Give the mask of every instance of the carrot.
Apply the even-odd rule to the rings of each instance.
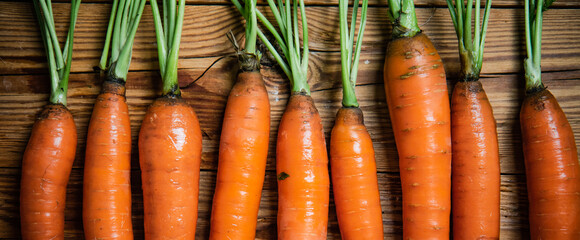
[[[199,185],[202,139],[199,123],[194,111],[181,97],[171,97],[166,95],[155,100],[149,108],[141,126],[139,137],[139,153],[142,176],[145,226],[145,239],[194,239],[195,235],[197,216]]]
[[[23,239],[64,239],[64,216],[66,189],[75,156],[77,136],[75,126],[72,115],[64,105],[58,104],[48,104],[44,109],[34,125],[23,159],[20,198],[21,230]]]
[[[131,154],[131,132],[128,108],[125,97],[125,88],[123,83],[104,81],[101,93],[97,98],[90,121],[87,134],[86,153],[84,169],[83,194],[83,220],[85,239],[109,238],[132,239],[131,202],[130,172]]]
[[[66,190],[76,151],[77,137],[76,127],[71,113],[66,106],[68,82],[72,60],[73,36],[79,9],[80,1],[71,1],[70,25],[65,46],[62,53],[57,39],[51,6],[45,2],[34,1],[34,7],[39,23],[49,65],[51,81],[51,91],[49,102],[44,108],[34,123],[28,143],[23,155],[20,195],[20,205],[21,231],[23,239],[64,239],[64,235],[66,196]]]
[[[547,9],[553,1],[540,1],[530,8],[530,0],[525,0],[525,17],[527,57],[524,62],[525,69],[526,93],[520,112],[520,118],[527,182],[531,239],[580,239],[580,169],[577,150],[572,129],[565,115],[554,96],[543,86],[541,79],[541,40],[543,11]]]
[[[164,1],[165,11],[164,21],[162,25],[161,18],[156,1],[150,1],[154,17],[160,67],[163,83],[162,96],[156,99],[148,109],[139,133],[139,157],[142,181],[144,210],[144,221],[145,239],[195,239],[198,204],[200,168],[202,148],[202,137],[199,122],[193,108],[182,99],[178,84],[177,65],[185,7],[185,1],[179,1],[178,8],[175,1]],[[165,35],[162,28],[163,24],[168,27]]]
[[[363,115],[355,95],[355,89],[358,65],[362,43],[362,35],[365,27],[368,4],[367,0],[363,0],[358,37],[353,55],[354,32],[358,6],[358,1],[353,4],[353,14],[349,33],[347,29],[348,1],[339,1],[340,18],[341,56],[343,95],[342,105],[337,114],[335,123],[331,133],[330,152],[331,172],[336,210],[342,239],[383,239],[382,211],[381,209],[374,151],[371,138],[364,124]]]
[[[243,72],[238,75],[238,80],[230,93],[224,117],[220,142],[218,173],[212,208],[210,239],[254,239],[261,194],[265,172],[268,149],[270,118],[270,108],[268,96],[259,71],[254,72]]]
[[[269,6],[277,21],[277,29],[258,11],[257,16],[261,21],[274,36],[281,52],[280,54],[259,30],[258,35],[289,79],[292,85],[290,97],[279,126],[278,131],[276,161],[276,170],[278,178],[278,217],[277,221],[278,239],[326,239],[327,231],[329,195],[329,187],[328,160],[324,135],[320,115],[313,102],[307,80],[309,53],[307,19],[303,1],[286,1],[284,6],[280,1],[278,6],[273,0],[268,0]],[[298,8],[300,12],[302,34],[298,31]],[[302,38],[302,52],[301,48],[300,34]]]
[[[278,129],[277,154],[276,170],[278,178],[278,239],[326,239],[328,215],[329,189],[328,161],[326,151],[326,146],[320,116],[311,97],[307,95],[294,93],[289,100]]]
[[[114,1],[104,48],[100,64],[101,69],[106,72],[101,92],[97,97],[93,110],[88,129],[83,184],[83,226],[86,239],[133,239],[131,211],[131,190],[130,181],[131,159],[131,129],[128,108],[125,95],[125,81],[128,73],[132,44],[145,3],[145,1],[138,2],[121,0],[121,2]],[[111,42],[111,57],[107,66],[107,58]],[[110,42],[112,32],[114,39]]]
[[[451,100],[451,126],[453,150],[452,173],[452,201],[453,223],[453,237],[457,239],[499,239],[500,221],[500,169],[499,154],[496,125],[492,109],[486,94],[479,79],[483,60],[483,52],[487,27],[491,5],[491,1],[486,1],[486,5],[482,28],[480,30],[480,0],[475,0],[475,32],[472,39],[471,28],[473,1],[468,1],[469,6],[464,6],[463,1],[456,1],[456,9],[451,0],[447,0],[449,10],[457,33],[461,65],[460,77],[454,88]]]
[[[393,130],[399,155],[399,162],[403,199],[402,203],[403,217],[403,239],[449,239],[451,173],[451,148],[450,111],[445,74],[441,59],[428,37],[421,33],[417,25],[413,3],[409,0],[404,0],[402,4],[390,0],[390,19],[399,19],[393,28],[393,38],[387,48],[384,72],[385,91]]]
[[[224,116],[220,141],[219,160],[215,192],[213,200],[211,220],[210,239],[254,239],[255,235],[262,188],[264,180],[268,151],[270,124],[270,107],[268,95],[259,68],[259,54],[256,48],[257,29],[256,8],[256,0],[245,1],[245,8],[242,9],[240,3],[234,0],[235,4],[247,19],[246,26],[246,42],[244,51],[239,51],[236,42],[234,46],[237,52],[240,68],[236,82],[229,95]]]

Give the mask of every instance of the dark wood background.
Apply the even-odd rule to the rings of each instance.
[[[26,2],[0,0],[0,142],[0,239],[19,238],[19,188],[21,159],[36,115],[47,101],[50,89],[46,60],[32,5]],[[518,117],[520,104],[523,98],[523,60],[525,49],[523,27],[523,1],[509,0],[495,0],[488,31],[482,76],[482,81],[491,102],[498,125],[502,177],[501,194],[501,239],[528,239],[526,188]],[[401,212],[401,196],[397,155],[384,96],[382,73],[385,50],[391,31],[387,16],[386,0],[371,0],[361,59],[357,93],[375,147],[386,239],[400,239],[402,231]],[[66,211],[66,238],[82,239],[82,173],[87,126],[94,101],[102,81],[93,68],[98,64],[111,5],[105,0],[85,0],[81,6],[75,37],[72,70],[69,89],[68,105],[75,117],[78,133],[78,150],[68,188]],[[545,12],[542,63],[544,82],[557,98],[568,117],[578,140],[580,133],[580,2],[573,0],[558,0],[551,11]],[[215,184],[220,127],[227,96],[233,82],[237,68],[235,59],[227,58],[218,63],[189,88],[183,89],[184,98],[196,109],[203,132],[203,151],[197,231],[197,239],[208,239],[212,197]],[[227,0],[188,0],[180,53],[179,72],[181,86],[194,81],[215,59],[234,52],[225,35],[231,29],[240,39],[243,34],[243,20]],[[310,0],[307,5],[311,53],[308,79],[328,137],[341,99],[338,12],[337,0]],[[159,92],[159,79],[154,31],[150,6],[146,6],[136,37],[131,67],[127,83],[127,100],[130,108],[133,143],[132,167],[133,221],[136,240],[143,237],[143,207],[137,145],[137,133],[147,107]],[[264,67],[262,71],[270,95],[272,115],[270,153],[258,222],[257,239],[275,239],[277,199],[275,173],[275,142],[276,130],[288,96],[289,84],[281,72],[274,68]],[[431,38],[443,58],[450,86],[455,82],[459,68],[456,37],[445,2],[441,0],[416,0],[420,28]],[[67,26],[70,5],[63,0],[58,0],[54,7],[57,30],[64,37]],[[332,201],[331,201],[328,239],[341,239]],[[265,1],[259,0],[263,13]]]

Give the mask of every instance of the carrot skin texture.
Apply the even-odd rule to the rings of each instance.
[[[452,164],[452,189],[453,235],[454,239],[499,239],[500,225],[500,166],[496,124],[490,103],[480,81],[461,81],[457,82],[453,91],[451,102],[451,118],[453,159]]]
[[[527,182],[529,205],[529,212],[531,239],[556,239],[560,240],[573,239],[580,239],[580,167],[578,161],[577,149],[572,129],[566,117],[554,96],[548,90],[544,89],[535,93],[526,95],[520,113],[520,117]]]
[[[449,100],[444,69],[441,59],[433,45],[426,35],[419,33],[413,37],[395,39],[388,44],[384,72],[385,89],[390,116],[399,156],[399,161],[403,198],[403,239],[448,239],[451,201],[451,147],[450,114]]]
[[[201,131],[198,119],[192,107],[179,97],[172,97],[164,96],[155,100],[148,110],[142,123],[139,135],[139,151],[142,180],[144,211],[144,221],[145,239],[195,239],[198,204],[200,169],[202,146],[202,140]]]
[[[361,108],[343,108],[338,111],[335,123],[331,133],[330,155],[334,200],[342,239],[347,240],[363,239],[367,240],[384,239],[382,216],[377,176],[374,150],[371,138],[364,124]]]
[[[83,220],[85,239],[133,239],[131,212],[130,168],[131,162],[131,132],[128,108],[125,97],[125,89],[124,84],[105,80],[102,91],[98,96],[95,103],[88,130],[83,183]]]
[[[22,239],[64,239],[64,214],[66,195],[66,189],[75,156],[77,141],[77,134],[73,117],[69,110],[62,104],[47,104],[34,124],[23,158],[20,197],[20,211]]]
[[[276,168],[278,179],[278,217],[277,221],[278,239],[282,240],[305,239],[303,240],[326,239],[327,232],[329,193],[328,160],[324,135],[320,116],[310,96],[293,93],[289,100],[279,126],[277,144],[277,159]]]
[[[238,78],[229,95],[224,116],[220,141],[218,170],[215,193],[213,199],[211,220],[210,239],[254,239],[262,189],[264,180],[268,151],[270,124],[270,105],[267,91],[259,71],[254,72],[245,72],[238,74]]]

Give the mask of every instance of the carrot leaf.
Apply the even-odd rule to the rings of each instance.
[[[555,0],[537,0],[537,3],[532,0],[525,0],[524,10],[525,12],[525,24],[526,47],[527,57],[524,61],[524,65],[526,85],[526,93],[534,92],[540,89],[544,89],[541,79],[541,40],[543,20],[543,12],[547,10]]]
[[[418,25],[413,0],[389,0],[389,18],[394,25],[392,33],[393,34],[393,38],[412,37],[421,31]]]
[[[479,75],[482,67],[484,46],[491,6],[491,0],[486,0],[484,16],[481,25],[480,22],[480,18],[481,0],[468,0],[467,2],[467,6],[465,6],[463,0],[455,1],[455,7],[453,1],[454,0],[447,0],[448,7],[456,32],[458,40],[461,63],[461,81],[474,80],[479,79]],[[475,1],[475,9],[474,30],[472,33],[472,23],[471,25],[474,1]]]
[[[51,82],[51,92],[49,100],[51,103],[67,105],[66,99],[68,87],[68,83],[72,61],[73,37],[81,0],[71,0],[71,6],[70,23],[64,47],[61,52],[60,44],[56,34],[52,8],[52,4],[50,0],[34,0],[33,3],[35,11],[39,24],[41,34],[47,57]]]
[[[102,54],[99,64],[100,69],[107,72],[107,78],[125,81],[127,76],[131,59],[133,43],[146,1],[147,0],[114,0],[113,3]]]
[[[342,105],[345,107],[358,107],[359,105],[356,97],[355,90],[360,54],[362,47],[362,41],[364,29],[366,24],[366,20],[368,5],[368,0],[363,0],[361,14],[361,18],[358,30],[356,45],[354,43],[354,34],[356,27],[356,22],[358,10],[358,0],[353,2],[352,17],[350,24],[350,31],[347,23],[348,7],[348,0],[340,0],[339,2],[340,22],[340,34],[341,56],[341,63],[343,91],[343,96]]]
[[[154,23],[158,48],[159,66],[163,82],[162,94],[178,96],[181,94],[178,84],[178,76],[177,71],[178,67],[179,49],[183,26],[185,5],[185,0],[179,0],[179,6],[177,6],[174,0],[164,0],[163,3],[163,22],[162,22],[157,2],[157,0],[151,0],[151,6],[154,18]]]

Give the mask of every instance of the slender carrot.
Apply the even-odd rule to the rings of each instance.
[[[177,65],[185,7],[185,1],[181,0],[177,8],[175,1],[164,1],[164,24],[171,27],[163,29],[161,19],[156,0],[152,0],[151,4],[154,17],[160,67],[163,83],[162,96],[156,99],[149,108],[141,126],[139,137],[139,158],[142,173],[145,239],[195,239],[198,203],[200,168],[202,148],[202,137],[199,122],[193,108],[182,99],[178,84]]]
[[[560,240],[571,239],[580,239],[580,168],[577,149],[572,129],[565,115],[554,96],[542,85],[540,64],[541,56],[542,13],[548,8],[553,1],[539,1],[535,3],[525,0],[525,17],[527,56],[524,62],[525,69],[526,93],[520,112],[520,118],[524,156],[526,169],[531,239],[556,239]]]
[[[278,131],[277,150],[278,202],[278,239],[326,239],[328,215],[329,187],[328,162],[324,135],[320,117],[312,99],[309,95],[296,93],[291,95],[280,123]]]
[[[238,51],[237,47],[240,70],[236,82],[229,95],[224,116],[220,141],[219,161],[215,192],[213,200],[211,222],[210,239],[254,239],[255,235],[262,188],[264,180],[268,151],[270,124],[270,107],[268,95],[259,68],[260,54],[256,49],[257,26],[256,11],[256,0],[246,1],[245,9],[240,9],[247,20],[246,29],[246,43],[244,51]],[[239,2],[234,1],[238,7]]]
[[[20,197],[21,232],[23,239],[64,239],[64,213],[66,202],[66,189],[75,156],[77,141],[77,134],[75,124],[72,115],[66,106],[66,100],[69,74],[72,60],[73,36],[80,4],[80,0],[71,2],[70,24],[65,47],[61,53],[58,41],[52,42],[57,39],[50,2],[35,0],[34,5],[47,55],[51,78],[51,93],[49,101],[35,122],[25,151],[23,155]]]
[[[490,103],[479,79],[481,69],[485,38],[491,5],[491,0],[486,0],[486,7],[481,32],[479,22],[480,0],[475,0],[475,33],[472,39],[471,27],[472,17],[471,19],[473,1],[468,1],[469,6],[464,6],[463,1],[456,1],[456,8],[451,0],[447,0],[452,20],[454,24],[459,42],[459,48],[461,63],[460,77],[454,88],[451,101],[451,119],[453,152],[452,171],[452,191],[453,237],[457,239],[499,239],[500,221],[500,171],[499,152],[495,119]]]
[[[279,0],[278,5],[272,0],[268,0],[268,4],[277,21],[278,30],[258,11],[257,16],[275,37],[281,53],[277,51],[264,35],[258,31],[258,35],[265,44],[289,79],[292,85],[290,98],[279,125],[277,142],[276,169],[278,180],[278,239],[326,239],[328,217],[329,189],[328,159],[326,151],[326,145],[320,116],[311,97],[307,79],[309,49],[308,44],[308,36],[307,19],[303,0],[283,3]],[[299,33],[298,13],[300,8],[302,34]]]
[[[334,199],[342,239],[383,239],[383,226],[375,159],[373,146],[371,138],[364,124],[363,115],[355,96],[355,88],[359,58],[362,45],[362,36],[366,22],[366,14],[368,6],[368,1],[364,0],[362,4],[361,19],[354,53],[353,54],[354,33],[357,15],[358,1],[354,3],[350,31],[347,30],[348,1],[343,0],[339,2],[341,43],[341,56],[343,95],[342,108],[338,111],[335,123],[331,133],[330,154]]]
[[[403,239],[448,239],[451,199],[451,148],[450,111],[445,74],[441,59],[428,37],[420,32],[417,24],[412,0],[405,0],[400,3],[390,0],[390,18],[394,21],[393,38],[387,49],[384,72],[385,89],[390,116],[399,155],[399,163],[403,197]]]
[[[149,108],[141,126],[139,137],[139,152],[142,177],[145,218],[145,239],[194,239],[196,230],[198,194],[199,190],[199,173],[201,158],[202,138],[199,123],[194,110],[182,99],[178,97],[170,97],[166,95],[155,100]]]
[[[103,69],[106,73],[101,92],[97,97],[89,125],[88,131],[84,171],[83,192],[83,220],[85,239],[133,239],[131,212],[131,193],[130,180],[131,158],[131,129],[128,108],[125,95],[125,81],[127,76],[134,36],[146,1],[116,0],[113,5],[109,26],[102,57],[100,67],[105,67],[109,50],[109,45],[112,33],[111,55],[107,69]]]

